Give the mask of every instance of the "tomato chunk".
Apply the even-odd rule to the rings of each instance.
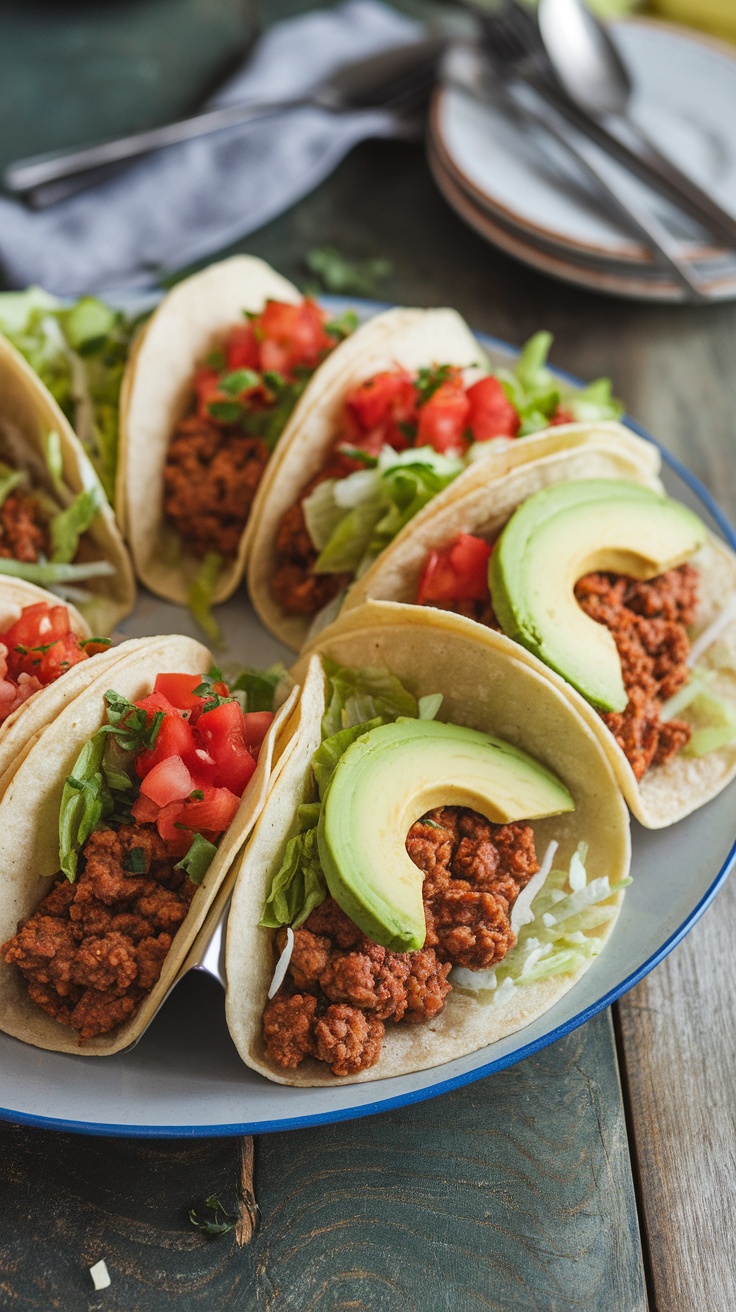
[[[190,795],[195,786],[189,770],[180,756],[173,755],[161,761],[147,772],[141,783],[141,793],[149,798],[160,808],[174,801],[182,801]]]
[[[255,322],[255,334],[259,344],[260,368],[265,371],[276,371],[289,377],[297,366],[312,368],[316,367],[323,355],[335,345],[334,339],[324,331],[326,316],[314,300],[306,299],[298,305],[269,300],[264,310]]]
[[[419,422],[416,442],[417,446],[430,445],[439,453],[452,452],[462,454],[467,450],[469,443],[465,434],[470,410],[470,403],[462,384],[462,378],[458,377],[441,384],[419,411]]]
[[[274,718],[274,713],[266,711],[244,713],[244,729],[245,741],[251,754],[257,759],[260,748]]]
[[[171,707],[183,710],[190,710],[201,706],[202,701],[201,696],[194,696],[194,689],[202,685],[202,676],[197,674],[171,673],[157,674],[154,686],[154,693],[161,693]]]
[[[468,418],[468,425],[476,441],[481,442],[500,436],[514,437],[518,434],[520,426],[520,418],[514,406],[507,397],[499,380],[491,375],[480,380],[468,389],[467,396],[470,406]]]
[[[219,787],[224,787],[240,796],[255,770],[255,760],[246,746],[244,716],[238,701],[229,701],[201,714],[197,722],[197,731],[201,739],[202,746],[215,762],[213,782]]]
[[[462,600],[484,600],[489,594],[488,573],[488,563],[492,549],[485,541],[472,535],[460,534],[453,544],[445,551],[432,551],[428,558],[418,584],[417,604],[446,603]]]
[[[260,364],[258,344],[252,321],[233,326],[229,333],[225,349],[228,371],[233,371],[237,369],[258,369]]]
[[[141,752],[136,759],[135,771],[142,780],[151,770],[169,757],[177,756],[182,758],[190,769],[197,744],[192,730],[188,722],[182,718],[181,714],[172,708],[171,712],[166,714],[160,726],[153,750]],[[154,694],[145,701],[150,701],[161,694]],[[164,709],[155,706],[154,710]]]

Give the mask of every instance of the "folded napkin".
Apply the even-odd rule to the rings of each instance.
[[[358,111],[340,115],[310,108],[289,111],[257,123],[230,128],[205,138],[167,148],[137,162],[96,187],[44,211],[33,213],[17,202],[0,198],[0,258],[8,281],[15,287],[37,282],[56,294],[74,296],[85,292],[150,285],[164,273],[192,263],[254,231],[318,185],[358,141],[371,137],[398,135],[395,121],[384,111]],[[209,102],[210,107],[237,102],[273,102],[307,94],[337,67],[421,36],[421,25],[373,0],[348,0],[335,9],[315,12],[274,26],[267,32],[248,61]]]

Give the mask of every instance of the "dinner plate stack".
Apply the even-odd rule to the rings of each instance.
[[[603,293],[651,301],[681,301],[686,294],[667,272],[657,268],[648,249],[610,212],[608,201],[577,162],[553,137],[516,119],[501,95],[497,103],[481,103],[462,90],[447,86],[436,93],[430,118],[428,150],[431,167],[440,190],[457,213],[491,243],[541,271]],[[722,42],[655,21],[634,18],[615,24],[615,36],[637,91],[631,114],[657,145],[727,210],[736,213],[736,50]],[[681,255],[692,263],[710,300],[736,298],[736,251],[722,250],[693,222],[643,185],[626,178],[627,187],[636,191],[676,239]]]

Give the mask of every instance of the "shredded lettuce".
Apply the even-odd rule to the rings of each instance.
[[[99,498],[96,486],[92,486],[79,493],[67,508],[54,516],[51,520],[49,526],[52,548],[52,564],[67,564],[73,561],[78,549],[80,537],[89,529],[99,511]]]
[[[617,915],[617,908],[610,903],[613,896],[632,882],[629,876],[611,885],[607,876],[588,879],[586,868],[587,844],[581,842],[570,860],[569,870],[552,868],[531,902],[531,918],[519,927],[517,942],[495,969],[477,972],[455,967],[450,975],[453,984],[463,990],[479,993],[488,993],[497,1006],[509,998],[516,987],[573,971],[598,954],[602,945],[602,938],[590,932],[609,923]]]
[[[319,555],[314,567],[316,573],[362,573],[399,532],[436,494],[444,489],[465,468],[462,458],[439,454],[430,447],[413,448],[399,453],[385,446],[370,467],[359,470],[340,480],[326,480],[317,486],[303,504],[308,532]]]
[[[581,390],[559,378],[547,366],[547,358],[553,339],[552,334],[542,331],[533,335],[525,345],[513,369],[496,369],[496,374],[508,398],[517,410],[521,419],[520,436],[525,436],[548,427],[550,420],[560,406],[567,410],[579,421],[590,421],[620,418],[624,408],[612,395],[610,379],[600,378]]]
[[[115,572],[112,564],[107,561],[93,561],[82,563],[58,563],[42,561],[34,563],[22,562],[11,559],[0,558],[0,575],[4,574],[24,580],[45,588],[54,589],[59,585],[67,583],[75,583],[94,578],[112,576]]]
[[[13,470],[4,465],[0,465],[0,508],[4,504],[10,494],[25,481],[25,472],[21,470]]]
[[[44,443],[44,451],[47,468],[53,485],[57,493],[63,489],[63,461],[60,436],[55,430],[51,430],[47,433]]]
[[[108,498],[112,499],[117,465],[119,392],[130,345],[137,323],[96,298],[87,296],[69,308],[37,286],[22,292],[0,293],[0,330],[21,353],[51,392],[76,431],[99,476]]]
[[[380,668],[348,669],[323,656],[323,663],[327,677],[327,709],[322,721],[322,743],[312,757],[312,769],[319,800],[301,805],[296,816],[300,832],[288,843],[280,866],[273,879],[260,925],[273,928],[288,925],[298,928],[327,896],[327,887],[319,860],[317,832],[323,798],[338,762],[353,742],[376,727],[403,717],[416,718],[419,708],[417,701],[395,676]],[[427,718],[436,713],[442,699],[431,694],[422,699]]]
[[[284,665],[280,663],[263,670],[246,667],[230,685],[231,693],[244,693],[245,704],[243,708],[245,712],[268,711],[273,710],[276,689],[286,673]]]
[[[222,558],[219,553],[209,552],[205,556],[201,566],[189,588],[188,601],[189,610],[198,624],[213,646],[222,646],[222,633],[219,625],[212,612],[212,602],[219,580],[222,563]]]
[[[688,712],[687,720],[694,727],[690,740],[682,749],[682,756],[702,757],[727,745],[736,739],[736,705],[716,694],[710,687],[716,672],[696,666],[692,670],[688,683],[664,704],[661,711],[661,720],[667,720],[681,716],[684,711]]]

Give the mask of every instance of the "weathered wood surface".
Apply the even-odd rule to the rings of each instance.
[[[209,1243],[190,1227],[185,1213],[195,1198],[220,1189],[223,1201],[234,1201],[242,1164],[237,1141],[177,1144],[82,1140],[0,1125],[0,1308],[157,1310],[165,1306],[288,1309],[387,1308],[598,1309],[631,1312],[645,1305],[613,1050],[602,1019],[523,1066],[441,1100],[375,1120],[261,1139],[256,1146],[256,1186],[263,1218],[252,1244],[240,1250],[233,1235]],[[376,142],[359,148],[315,194],[241,245],[304,282],[303,253],[331,239],[348,251],[388,254],[396,269],[379,294],[409,304],[454,304],[479,328],[517,342],[541,326],[556,333],[553,361],[585,377],[608,372],[631,410],[736,512],[736,462],[733,457],[736,375],[732,367],[736,312],[732,305],[684,309],[616,302],[556,283],[494,252],[454,216],[436,192],[417,148]],[[728,889],[688,940],[619,1008],[656,1312],[718,1312],[735,1307],[733,1247],[728,1228],[736,1184],[731,1097],[734,1081],[732,942],[736,933],[736,896]],[[242,0],[167,0],[68,6],[29,0],[3,6],[0,15],[0,161],[91,136],[143,126],[186,108],[242,45]],[[85,1267],[104,1255],[115,1283],[95,1297]],[[510,1107],[515,1107],[514,1133],[503,1134]],[[277,0],[281,12],[296,0]]]
[[[626,1139],[608,1016],[601,1016],[553,1047],[498,1075],[436,1100],[376,1118],[259,1138],[256,1148],[256,1187],[261,1217],[250,1245],[239,1249],[234,1232],[210,1241],[189,1225],[188,1209],[212,1192],[234,1210],[240,1165],[238,1140],[173,1143],[86,1139],[0,1124],[0,1307],[27,1311],[158,1312],[171,1304],[190,1310],[293,1312],[460,1312],[647,1312]],[[112,1286],[95,1295],[87,1268],[104,1257]]]

